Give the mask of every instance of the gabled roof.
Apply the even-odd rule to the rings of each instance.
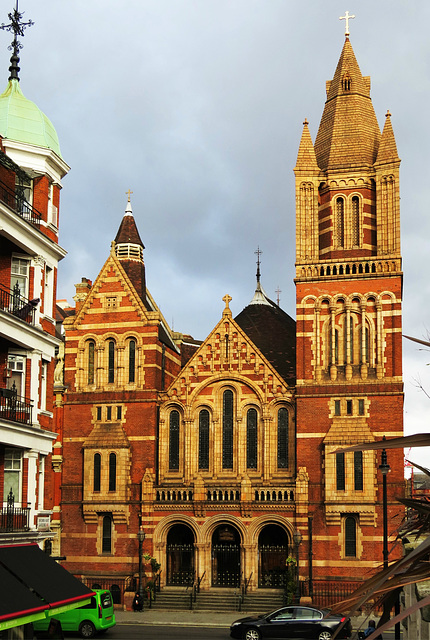
[[[118,280],[136,312],[137,317],[145,324],[149,322],[149,314],[157,313],[158,339],[167,346],[177,352],[180,351],[172,339],[170,330],[165,320],[149,292],[146,290],[145,300],[143,301],[126,272],[122,263],[115,254],[115,247],[113,242],[111,253],[102,268],[77,314],[72,323],[77,326],[82,323],[87,313],[92,306],[97,295],[111,270],[116,272]],[[153,315],[151,318],[151,324],[155,324]],[[118,308],[119,313],[122,308]]]

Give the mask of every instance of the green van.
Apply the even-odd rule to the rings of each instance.
[[[99,589],[94,589],[95,596],[91,596],[91,602],[87,605],[76,608],[57,615],[52,618],[61,622],[61,627],[63,631],[79,632],[82,638],[92,638],[97,632],[105,630],[115,625],[115,617],[112,597],[110,591]],[[34,630],[39,638],[45,637],[39,632],[48,630],[51,622],[50,618],[33,622]]]

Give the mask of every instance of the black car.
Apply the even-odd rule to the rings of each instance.
[[[230,630],[230,637],[242,640],[279,639],[298,640],[330,640],[338,627],[345,620],[345,616],[332,614],[328,610],[302,606],[287,606],[270,613],[258,616],[242,618],[232,623]],[[336,638],[342,639],[351,638],[351,623],[349,618]]]

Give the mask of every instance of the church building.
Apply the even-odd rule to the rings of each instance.
[[[143,581],[156,579],[161,588],[198,584],[201,591],[245,587],[249,593],[270,589],[284,590],[291,582],[291,566],[298,564],[300,593],[311,596],[324,586],[349,582],[352,589],[382,563],[383,536],[380,458],[374,451],[343,453],[341,447],[402,435],[403,416],[401,321],[402,276],[399,212],[399,160],[389,112],[381,134],[370,97],[370,78],[362,75],[347,33],[333,80],[327,82],[326,102],[314,144],[305,120],[296,163],[296,322],[266,295],[263,289],[258,258],[256,289],[247,306],[234,318],[227,293],[213,330],[201,343],[171,329],[146,286],[143,246],[129,200],[110,252],[94,283],[84,278],[76,285],[75,308],[65,311],[64,378],[55,384],[59,439],[56,459],[62,472],[60,512],[61,536],[56,541],[56,551],[67,559],[64,566],[89,584],[111,587],[119,603],[139,582],[143,560]],[[389,452],[388,516],[394,530],[402,515],[395,498],[403,495],[403,462],[400,452]]]

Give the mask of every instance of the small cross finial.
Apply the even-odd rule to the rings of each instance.
[[[277,304],[279,307],[280,299],[280,294],[282,291],[279,287],[279,285],[275,291],[276,295],[277,293]]]
[[[256,275],[257,279],[257,283],[261,282],[260,281],[260,254],[261,256],[263,252],[259,249],[259,245],[254,253],[257,255],[257,273]]]
[[[130,202],[130,197],[132,193],[133,195],[133,191],[132,191],[129,189],[126,193],[126,194],[128,197],[128,202]]]
[[[349,15],[349,13],[347,10],[344,16],[339,17],[340,20],[345,20],[345,36],[349,36],[349,20],[355,18],[355,15]]]
[[[225,303],[226,307],[224,308],[229,309],[229,303],[231,302],[232,298],[229,294],[226,294],[222,299]]]
[[[391,114],[389,110],[387,110],[386,115],[386,117],[391,117]]]
[[[304,126],[308,125],[309,123],[306,117],[303,123]]]

